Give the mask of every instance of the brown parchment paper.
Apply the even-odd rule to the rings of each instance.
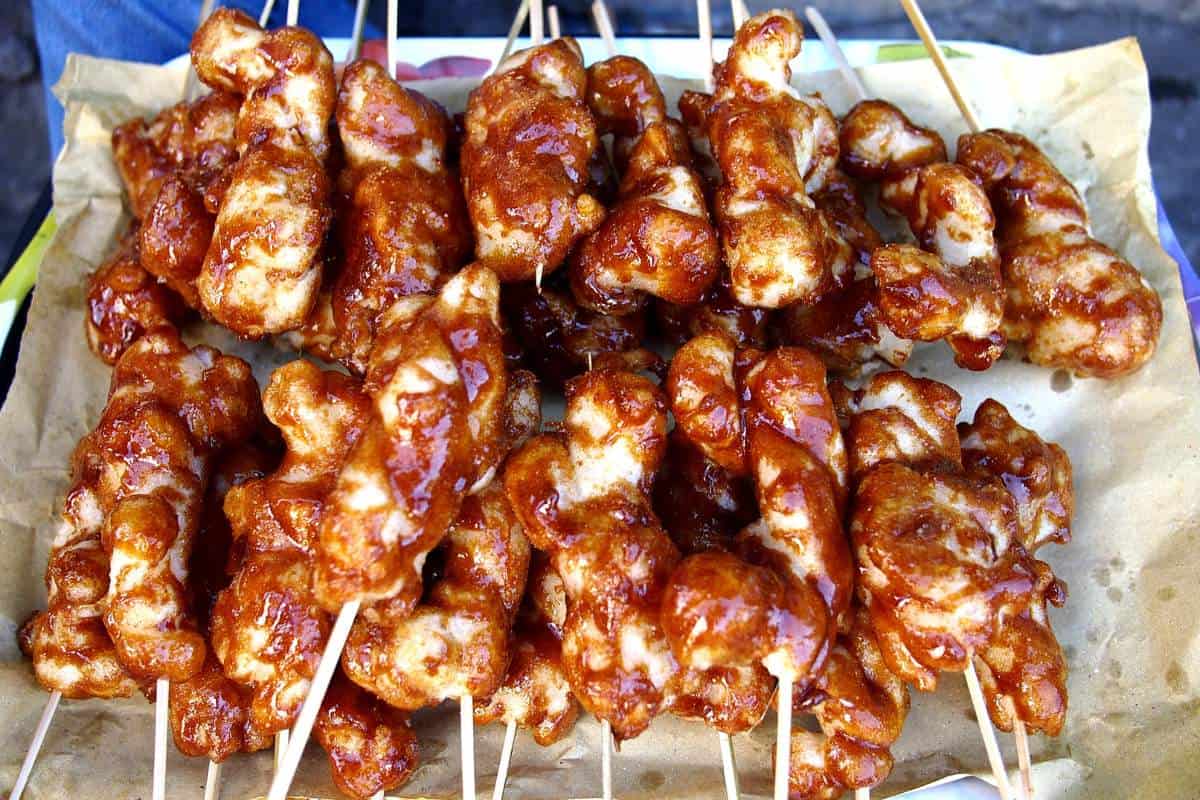
[[[1200,384],[1176,265],[1159,247],[1147,151],[1150,115],[1146,68],[1134,39],[1098,47],[1050,56],[953,62],[953,68],[985,124],[1012,128],[1032,136],[1086,195],[1097,235],[1133,260],[1162,295],[1166,318],[1159,353],[1142,372],[1121,381],[1072,380],[1008,357],[983,375],[957,370],[942,345],[920,346],[910,370],[948,382],[963,395],[965,418],[988,395],[1005,402],[1020,421],[1067,448],[1074,464],[1078,498],[1074,543],[1040,553],[1070,585],[1070,602],[1051,616],[1071,667],[1069,719],[1060,739],[1033,738],[1038,798],[1200,798],[1200,592]],[[66,107],[66,147],[55,168],[53,195],[59,228],[41,268],[13,386],[0,416],[0,787],[11,787],[46,697],[16,648],[15,630],[45,599],[42,577],[74,443],[94,425],[104,402],[109,370],[89,353],[82,333],[85,277],[111,249],[125,222],[120,184],[108,146],[113,124],[173,104],[182,94],[183,71],[72,55],[57,90]],[[31,798],[136,798],[150,794],[152,706],[135,697],[124,701],[63,701],[54,720],[26,795]],[[722,798],[717,736],[701,725],[664,716],[614,758],[614,784],[619,798]],[[961,676],[946,675],[936,693],[915,696],[891,779],[872,795],[882,797],[956,773],[986,771],[984,754]],[[599,795],[598,724],[587,718],[558,745],[543,749],[519,735],[506,796],[542,799]],[[874,66],[860,71],[869,90],[902,106],[917,122],[938,128],[951,144],[965,128],[928,61]],[[418,714],[422,765],[401,795],[453,797],[459,793],[457,713],[451,708]],[[773,724],[770,716],[757,731],[734,738],[744,798],[769,797]],[[264,795],[271,773],[270,754],[234,757],[224,769],[224,798]],[[240,344],[216,328],[198,325],[186,334],[251,359],[260,380],[292,355],[265,344]],[[207,764],[168,750],[168,796],[199,797]],[[293,787],[297,793],[335,798],[324,755],[312,746]],[[491,725],[477,731],[477,773],[480,790],[489,793],[503,730]],[[848,89],[835,73],[797,76],[802,90],[820,90],[838,114],[851,105]],[[453,110],[461,110],[472,81],[444,80],[418,87]],[[694,82],[662,79],[670,101]],[[1002,736],[1007,764],[1016,765],[1011,737]]]

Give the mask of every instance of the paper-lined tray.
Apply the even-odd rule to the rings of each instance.
[[[1020,421],[1066,447],[1075,465],[1078,510],[1073,544],[1043,553],[1072,589],[1067,607],[1051,614],[1071,666],[1071,710],[1063,737],[1033,740],[1038,798],[1183,798],[1200,786],[1200,760],[1193,758],[1200,738],[1200,596],[1188,589],[1200,571],[1200,414],[1195,407],[1200,388],[1176,267],[1158,244],[1147,153],[1150,112],[1145,67],[1135,41],[1052,56],[954,62],[954,68],[987,124],[1013,128],[1032,136],[1086,195],[1098,235],[1137,263],[1164,298],[1165,320],[1159,354],[1143,371],[1119,382],[1068,380],[1009,357],[983,375],[957,370],[939,344],[918,349],[910,370],[948,382],[963,394],[965,416],[987,395],[1005,402]],[[0,746],[0,786],[11,785],[45,699],[15,647],[15,628],[45,600],[41,577],[74,443],[96,422],[107,389],[108,369],[89,354],[83,335],[85,275],[110,251],[126,220],[108,139],[113,124],[172,104],[181,94],[184,71],[72,56],[57,91],[67,105],[67,146],[55,170],[55,210],[60,229],[46,254],[23,342],[17,375],[0,421],[0,571],[9,578],[0,585],[0,716],[7,734]],[[65,701],[59,709],[27,796],[130,798],[147,795],[151,762],[152,707],[137,698],[126,701]],[[614,758],[614,781],[621,799],[723,797],[716,735],[701,725],[664,717]],[[986,770],[984,755],[961,678],[948,674],[935,694],[915,696],[892,778],[872,796],[882,797],[956,773]],[[546,750],[518,736],[507,797],[595,797],[599,786],[598,726],[588,718],[565,740]],[[864,68],[867,89],[900,105],[918,122],[938,128],[951,144],[963,129],[930,63],[912,62]],[[447,709],[418,714],[422,766],[399,796],[458,796],[456,713]],[[755,732],[734,738],[744,798],[770,795],[771,719]],[[223,772],[225,798],[262,795],[270,779],[270,755],[234,757]],[[187,333],[191,341],[206,340],[252,360],[259,378],[293,356],[264,344],[239,343],[214,327],[199,325]],[[168,763],[168,796],[199,796],[206,764],[171,752]],[[324,758],[314,746],[297,776],[294,792],[336,797]],[[477,730],[478,785],[489,789],[503,730]],[[848,108],[849,94],[836,74],[804,74],[797,82],[803,90],[819,89],[838,113]],[[452,110],[461,110],[473,80],[423,81],[420,88]],[[662,79],[671,103],[688,82]],[[1015,763],[1010,737],[1005,737],[1007,762]]]

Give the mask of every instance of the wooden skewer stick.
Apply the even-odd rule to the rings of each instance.
[[[777,699],[777,732],[773,799],[778,800],[789,800],[790,744],[792,721],[792,682],[790,677],[781,677],[778,682]]]
[[[731,0],[731,13],[735,32],[749,19],[750,14],[744,0]]]
[[[736,766],[731,736],[724,732],[718,732],[718,737],[720,749],[726,794],[727,800],[739,800],[740,794],[737,778]]]
[[[506,781],[517,730],[517,724],[513,721],[508,721],[506,725],[505,733],[492,796],[492,800],[502,800],[504,793]]]
[[[607,53],[610,58],[617,54],[617,50],[614,27],[606,5],[603,0],[594,0],[591,6],[594,23],[605,44]]]
[[[289,732],[285,730],[276,734],[274,745],[274,772],[278,773],[282,766],[283,758],[288,746],[289,738]]]
[[[611,725],[608,720],[602,720],[601,731],[601,761],[602,783],[602,800],[612,800],[613,796],[612,781],[612,740]]]
[[[259,27],[266,27],[275,4],[275,0],[266,0],[258,21]]]
[[[830,54],[838,65],[839,70],[857,97],[858,102],[868,99],[868,93],[860,78],[847,59],[835,35],[819,10],[809,5],[805,10],[805,15]]]
[[[947,62],[934,34],[927,22],[917,0],[900,0],[901,5],[919,36],[944,81],[961,113],[972,132],[978,132],[982,129],[978,119],[960,91],[949,70]]]
[[[1024,723],[1017,715],[1014,702],[1011,697],[1005,698],[1010,716],[1013,720],[1014,734],[1021,780],[1018,785],[1020,800],[1032,800],[1034,792],[1032,780],[1032,766],[1027,731]]]
[[[62,696],[57,690],[50,693],[45,707],[40,718],[8,800],[19,800],[28,782],[33,768]]]
[[[554,4],[550,4],[547,8],[547,13],[548,27],[551,39],[556,39],[561,38],[561,28],[558,7]]]
[[[496,61],[496,67],[505,60],[512,51],[520,31],[523,27],[529,14],[530,0],[522,0],[509,30],[504,48],[499,59]]]
[[[473,697],[468,694],[460,698],[460,720],[462,795],[465,800],[474,800],[476,799],[473,703]]]
[[[544,13],[542,0],[531,0],[529,15],[530,32],[531,44],[536,47],[543,43],[544,33]]]
[[[275,774],[267,800],[286,800],[288,791],[302,756],[327,690],[339,662],[341,653],[361,605],[360,600],[352,600],[343,605],[336,619],[307,695],[291,732],[291,736],[279,769]]]
[[[152,800],[165,800],[166,740],[168,725],[168,707],[169,683],[167,679],[160,678],[156,680],[155,695],[154,762],[152,780]]]
[[[218,800],[220,793],[221,774],[222,770],[222,764],[218,762],[209,761],[205,784],[204,800]]]
[[[973,656],[968,656],[967,667],[964,673],[973,707],[985,746],[991,770],[996,781],[1001,800],[1010,800],[1012,793],[995,733],[990,720],[982,691],[973,663]]]
[[[698,32],[703,64],[706,63],[705,80],[706,91],[710,93],[714,90],[714,73],[713,40],[710,0],[697,0]]]
[[[860,788],[855,790],[855,800],[870,800],[870,788]]]
[[[386,47],[387,69],[388,75],[394,79],[396,75],[396,67],[399,60],[398,45],[398,0],[388,0],[386,27],[386,34],[387,38]]]
[[[299,12],[299,0],[288,0],[286,23],[289,26],[295,26],[298,24]]]
[[[360,55],[363,36],[366,12],[369,4],[369,0],[357,0],[352,30],[350,47],[346,59],[346,63],[350,63],[358,59]]]

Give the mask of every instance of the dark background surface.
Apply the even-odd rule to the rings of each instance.
[[[1154,107],[1150,151],[1156,188],[1187,255],[1200,265],[1200,204],[1193,202],[1192,189],[1200,183],[1200,149],[1190,139],[1200,128],[1200,0],[1112,0],[1100,4],[1076,0],[1044,0],[1040,2],[924,0],[923,8],[940,38],[983,40],[1039,53],[1082,47],[1130,35],[1138,37],[1150,70],[1150,87]],[[6,253],[49,178],[50,167],[41,81],[29,0],[5,0],[0,15],[0,151],[6,164],[0,175],[0,255]],[[401,35],[504,35],[517,2],[401,2]],[[895,0],[816,1],[839,37],[912,38],[911,28]],[[695,5],[687,0],[609,0],[619,34],[695,34]],[[565,33],[592,34],[587,0],[559,0]],[[731,28],[727,3],[712,0],[715,34],[727,36]],[[376,0],[371,16],[382,28],[385,3]],[[349,19],[350,0],[304,0],[346,6]],[[200,0],[153,0],[197,7]],[[104,56],[104,42],[95,42],[89,51]],[[752,12],[767,7],[767,0],[751,1]],[[81,14],[97,0],[78,0]]]

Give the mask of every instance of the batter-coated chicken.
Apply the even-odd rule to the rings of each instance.
[[[838,159],[837,123],[819,98],[800,96],[790,85],[789,62],[800,53],[802,28],[791,11],[772,11],[752,17],[737,32],[727,60],[718,71],[716,87],[707,116],[708,138],[724,179],[713,202],[735,298],[743,304],[770,308],[813,302],[845,281],[851,266],[849,248],[824,215],[815,206],[808,195],[822,188]]]
[[[996,626],[999,608],[1027,599],[1035,584],[1034,564],[1019,546],[1016,504],[999,479],[963,473],[954,422],[960,402],[956,392],[938,383],[893,372],[874,376],[863,389],[844,399],[850,425],[847,437],[858,478],[850,530],[858,561],[858,597],[868,612],[887,666],[901,678],[925,692],[934,688],[939,671],[962,671],[976,652],[986,646]]]
[[[1065,587],[1043,562],[1035,561],[1036,583],[1026,602],[1003,608],[996,631],[986,647],[974,659],[993,723],[1003,730],[1012,730],[1014,714],[1030,728],[1053,736],[1060,734],[1067,713],[1067,669],[1064,654],[1049,624],[1046,604],[1061,606],[1067,597]],[[989,398],[976,411],[973,422],[959,424],[964,464],[969,471],[992,475],[1002,480],[1016,501],[1021,545],[1032,555],[1047,542],[1068,543],[1074,504],[1071,464],[1064,450],[1017,423],[1002,404]]]
[[[236,752],[252,752],[269,746],[272,740],[253,727],[250,712],[252,693],[226,676],[211,646],[201,672],[187,680],[171,683],[169,693],[169,723],[176,748],[186,755],[220,763]],[[231,551],[232,533],[223,509],[224,500],[231,487],[264,477],[277,460],[267,449],[253,443],[231,450],[216,468],[206,495],[202,526],[189,561],[189,584],[200,629],[207,635],[210,630],[211,610],[218,592],[228,584],[227,565],[234,555]]]
[[[395,619],[381,615],[365,616],[356,621],[342,654],[342,666],[349,678],[395,708],[414,710],[450,699],[490,696],[503,682],[509,662],[509,640],[513,619],[525,588],[530,556],[529,544],[510,507],[500,481],[494,481],[479,492],[464,499],[457,520],[451,525],[441,552],[446,566],[441,576],[412,613]]]
[[[486,262],[504,282],[528,280],[558,269],[577,240],[597,228],[606,212],[598,200],[586,192],[590,176],[589,165],[598,144],[596,125],[585,103],[587,80],[578,43],[567,37],[513,54],[475,89],[468,100],[461,160],[463,187],[475,233],[477,258]]]
[[[320,603],[332,613],[352,599],[364,603],[364,614],[395,618],[411,611],[422,594],[421,570],[426,556],[445,536],[467,491],[487,485],[505,452],[504,419],[507,380],[499,318],[499,281],[494,273],[478,262],[462,270],[443,286],[439,296],[415,295],[398,300],[381,318],[364,385],[372,399],[373,415],[342,468],[322,519],[315,586]]]
[[[1038,365],[1067,369],[1080,376],[1115,378],[1135,372],[1153,356],[1162,327],[1162,300],[1134,265],[1091,236],[1087,211],[1077,191],[1030,139],[1012,132],[991,130],[959,137],[957,161],[979,177],[998,214],[1006,297],[1004,328],[1010,339],[1024,343],[1028,358]]]
[[[417,767],[419,750],[416,736],[411,728],[407,715],[372,696],[340,673],[335,676],[326,693],[313,728],[313,735],[327,752],[334,781],[342,792],[357,800],[365,800],[379,793],[397,788],[405,783]]]
[[[237,123],[238,162],[233,168],[217,216],[213,238],[196,285],[203,308],[214,319],[242,336],[253,338],[302,326],[315,304],[322,276],[318,255],[331,219],[329,180],[323,163],[329,150],[328,127],[334,108],[335,83],[332,58],[318,37],[301,28],[289,27],[267,33],[243,12],[222,8],[211,14],[192,39],[192,58],[198,77],[210,87],[244,96]]]
[[[89,278],[86,302],[85,330],[89,346],[93,353],[107,364],[113,365],[132,343],[150,331],[160,327],[174,328],[185,319],[187,310],[180,298],[168,288],[162,285],[139,264],[139,230],[135,221],[125,233],[114,252]]]
[[[261,734],[270,735],[290,727],[307,693],[330,628],[330,620],[314,599],[312,575],[319,526],[330,492],[348,452],[359,439],[370,416],[369,400],[356,380],[335,372],[323,372],[310,362],[296,360],[276,370],[262,396],[267,417],[280,429],[287,449],[282,462],[270,475],[230,489],[224,505],[242,561],[230,585],[220,593],[212,613],[212,646],[229,677],[252,690],[251,724]]]
[[[875,249],[870,263],[879,289],[878,305],[885,322],[898,336],[925,341],[947,339],[959,366],[977,370],[986,369],[1002,354],[1006,342],[1000,331],[1003,316],[1004,292],[994,234],[996,223],[989,201],[970,172],[947,162],[944,143],[936,132],[915,125],[897,107],[882,100],[866,100],[853,107],[841,121],[842,168],[855,177],[880,182],[880,199],[884,207],[906,218],[921,248],[900,243]]]
[[[494,721],[512,722],[528,730],[539,745],[550,745],[567,734],[578,717],[579,705],[574,696],[562,663],[562,638],[567,616],[567,599],[562,580],[551,566],[548,558],[541,552],[533,551],[525,595],[513,631],[512,658],[502,685],[488,698],[482,699],[474,708],[475,721],[479,725]]]
[[[162,184],[169,176],[179,175],[203,194],[237,158],[235,135],[239,104],[237,96],[226,91],[215,91],[191,102],[182,102],[164,110],[150,120],[135,118],[116,127],[112,135],[113,154],[135,218],[143,221],[149,215],[157,199]]]
[[[643,307],[649,295],[686,306],[698,302],[717,276],[719,261],[718,239],[709,221],[701,179],[691,168],[690,150],[683,126],[666,116],[666,106],[653,75],[642,61],[619,55],[588,68],[588,101],[602,132],[616,134],[614,148],[624,168],[617,202],[605,220],[572,254],[570,268],[571,284],[576,300],[588,309],[609,314],[628,314]]]
[[[350,199],[341,225],[342,259],[331,289],[331,321],[335,337],[333,356],[357,373],[364,373],[380,316],[401,296],[436,291],[471,251],[471,233],[458,178],[446,163],[451,123],[444,110],[420,94],[398,85],[377,62],[363,59],[346,67],[338,95],[336,117],[346,161],[339,183]]]
[[[206,653],[187,594],[187,561],[213,459],[222,448],[244,437],[257,426],[260,414],[256,386],[246,363],[202,346],[190,351],[171,329],[158,329],[137,340],[115,365],[107,405],[96,428],[79,442],[72,459],[73,480],[47,569],[48,609],[31,623],[31,652],[38,681],[68,697],[110,697],[127,695],[139,683],[161,678],[184,681],[200,670]]]

